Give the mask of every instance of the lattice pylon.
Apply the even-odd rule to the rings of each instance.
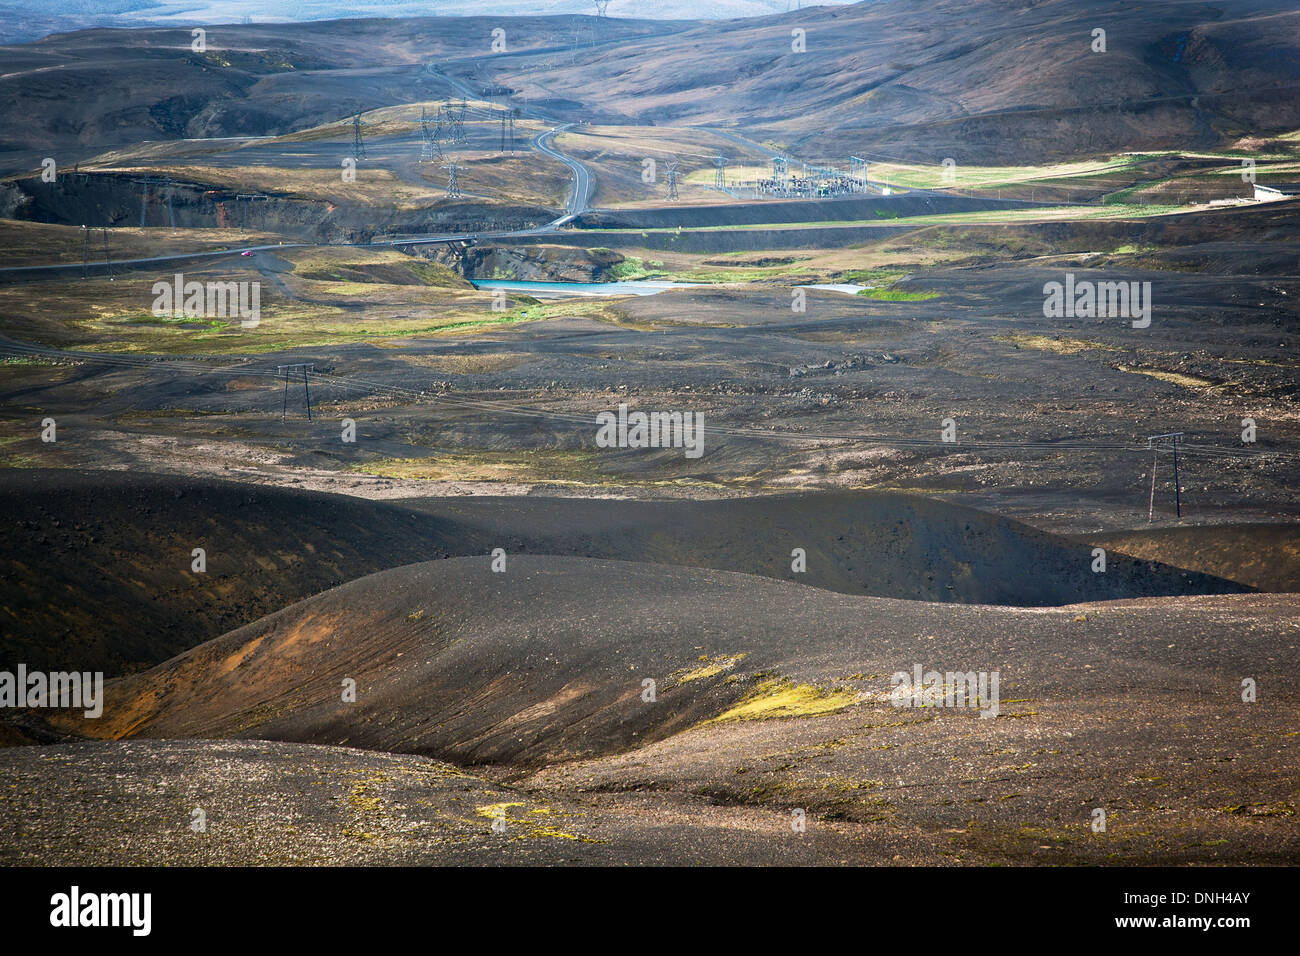
[[[678,163],[674,159],[665,163],[666,178],[668,193],[667,197],[669,201],[678,201]]]
[[[360,110],[354,114],[353,121],[354,140],[353,145],[354,159],[360,160],[366,157]]]
[[[448,198],[455,199],[462,198],[459,183],[459,177],[460,167],[454,163],[444,164],[442,168],[446,170],[448,174],[447,193]]]
[[[426,108],[422,106],[421,117],[421,138],[422,136],[420,163],[433,161],[435,153],[434,141]]]

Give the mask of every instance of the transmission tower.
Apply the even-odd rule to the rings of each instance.
[[[722,191],[725,187],[725,170],[727,162],[727,158],[721,154],[714,156],[715,170],[715,188]]]
[[[261,193],[254,194],[248,193],[240,193],[235,196],[237,202],[265,203],[271,199],[269,195]],[[266,206],[262,205],[260,211],[260,228],[265,230],[266,224]],[[246,224],[252,215],[241,213],[240,231],[247,228]],[[247,207],[250,213],[256,207]]]
[[[88,227],[84,223],[82,227],[83,231],[83,279],[88,279],[88,265],[90,253],[90,235]]]
[[[452,124],[450,111],[446,104],[440,104],[436,124],[432,134],[432,143],[438,160],[442,160],[445,156],[442,144],[444,140],[451,136]]]
[[[772,162],[772,168],[773,188],[776,193],[781,194],[785,194],[788,177],[788,160],[781,157],[773,157]]]
[[[850,156],[850,178],[857,182],[864,188],[867,184],[868,180],[866,160],[855,156]]]
[[[514,109],[507,104],[507,109],[501,114],[501,143],[500,152],[504,155],[507,151],[512,154],[515,152],[514,123]]]
[[[595,5],[597,8],[597,18],[607,18],[607,9],[609,0],[594,0]]]
[[[169,187],[167,199],[168,199],[169,225],[174,227],[174,215],[172,211],[171,194],[170,188],[171,184],[170,178],[160,178],[148,176],[142,179],[135,179],[131,181],[142,186],[140,228],[144,230],[146,223],[147,207],[150,185],[165,185]]]
[[[451,199],[457,199],[462,198],[459,183],[459,174],[461,167],[454,163],[449,163],[442,166],[448,172],[447,197]]]
[[[366,157],[366,153],[364,145],[361,113],[359,110],[354,114],[353,121],[354,140],[353,145],[354,159],[358,161]]]
[[[676,160],[670,160],[665,164],[668,195],[667,197],[669,201],[678,201],[678,164]]]
[[[464,126],[468,106],[467,101],[463,100],[451,110],[452,132],[452,144],[462,145],[467,144],[467,139]]]
[[[426,107],[422,106],[421,117],[421,134],[422,140],[420,162],[423,163],[433,161],[436,150]]]

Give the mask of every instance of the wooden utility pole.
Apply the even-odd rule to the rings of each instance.
[[[307,416],[310,422],[311,415],[308,371],[314,369],[314,364],[300,364],[278,366],[277,371],[284,369],[284,390],[282,408],[282,422],[286,420],[287,412],[287,402],[290,383],[290,371],[296,369],[302,369],[305,393]]]
[[[1156,463],[1158,459],[1158,442],[1169,441],[1172,447],[1176,509],[1176,516],[1181,518],[1181,491],[1179,485],[1179,475],[1177,446],[1179,438],[1183,437],[1185,433],[1166,433],[1148,437],[1148,446],[1154,449],[1151,496],[1149,507],[1149,521],[1153,520]]]

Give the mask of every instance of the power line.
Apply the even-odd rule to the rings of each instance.
[[[354,115],[353,120],[353,128],[354,136],[353,145],[354,159],[358,161],[366,157],[361,116],[359,109]]]
[[[1181,495],[1179,483],[1178,454],[1178,440],[1184,436],[1183,432],[1161,434],[1148,437],[1147,442],[1149,447],[1157,450],[1153,452],[1152,479],[1148,521],[1153,520],[1154,499],[1156,480],[1156,460],[1158,456],[1159,443],[1169,441],[1172,447],[1174,484],[1177,517],[1181,518]]]
[[[172,181],[169,177],[165,178],[147,176],[142,179],[133,179],[132,182],[142,186],[140,223],[140,228],[144,229],[146,224],[147,206],[150,185],[168,185],[167,202],[170,228],[175,227],[172,203]]]
[[[463,97],[460,103],[449,109],[452,125],[451,133],[453,145],[467,145],[467,138],[464,127],[468,105]]]
[[[448,173],[448,181],[446,189],[448,198],[456,199],[462,198],[459,183],[459,173],[462,167],[454,163],[449,163],[442,166]]]
[[[432,161],[436,151],[435,144],[426,107],[422,106],[420,123],[422,141],[420,162],[423,163]]]
[[[288,365],[277,366],[277,372],[284,370],[284,396],[282,408],[282,422],[286,420],[288,394],[290,379],[290,371],[294,369],[302,369],[306,403],[307,419],[312,421],[310,398],[309,382],[308,378],[309,372],[314,371],[314,364],[297,363]]]
[[[512,155],[515,151],[514,116],[514,110],[510,106],[507,98],[506,110],[501,114],[501,143],[500,152],[504,155],[507,151]]]

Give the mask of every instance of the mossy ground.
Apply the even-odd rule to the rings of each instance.
[[[797,684],[785,678],[771,678],[761,682],[756,689],[738,704],[715,717],[710,723],[733,721],[784,718],[814,717],[838,712],[858,702],[858,692],[843,688],[824,690],[811,684]]]
[[[353,466],[354,471],[396,479],[447,481],[544,481],[548,483],[591,485],[610,483],[611,479],[598,469],[599,456],[594,452],[547,449],[543,450],[479,451],[460,450],[423,457],[381,459]]]

